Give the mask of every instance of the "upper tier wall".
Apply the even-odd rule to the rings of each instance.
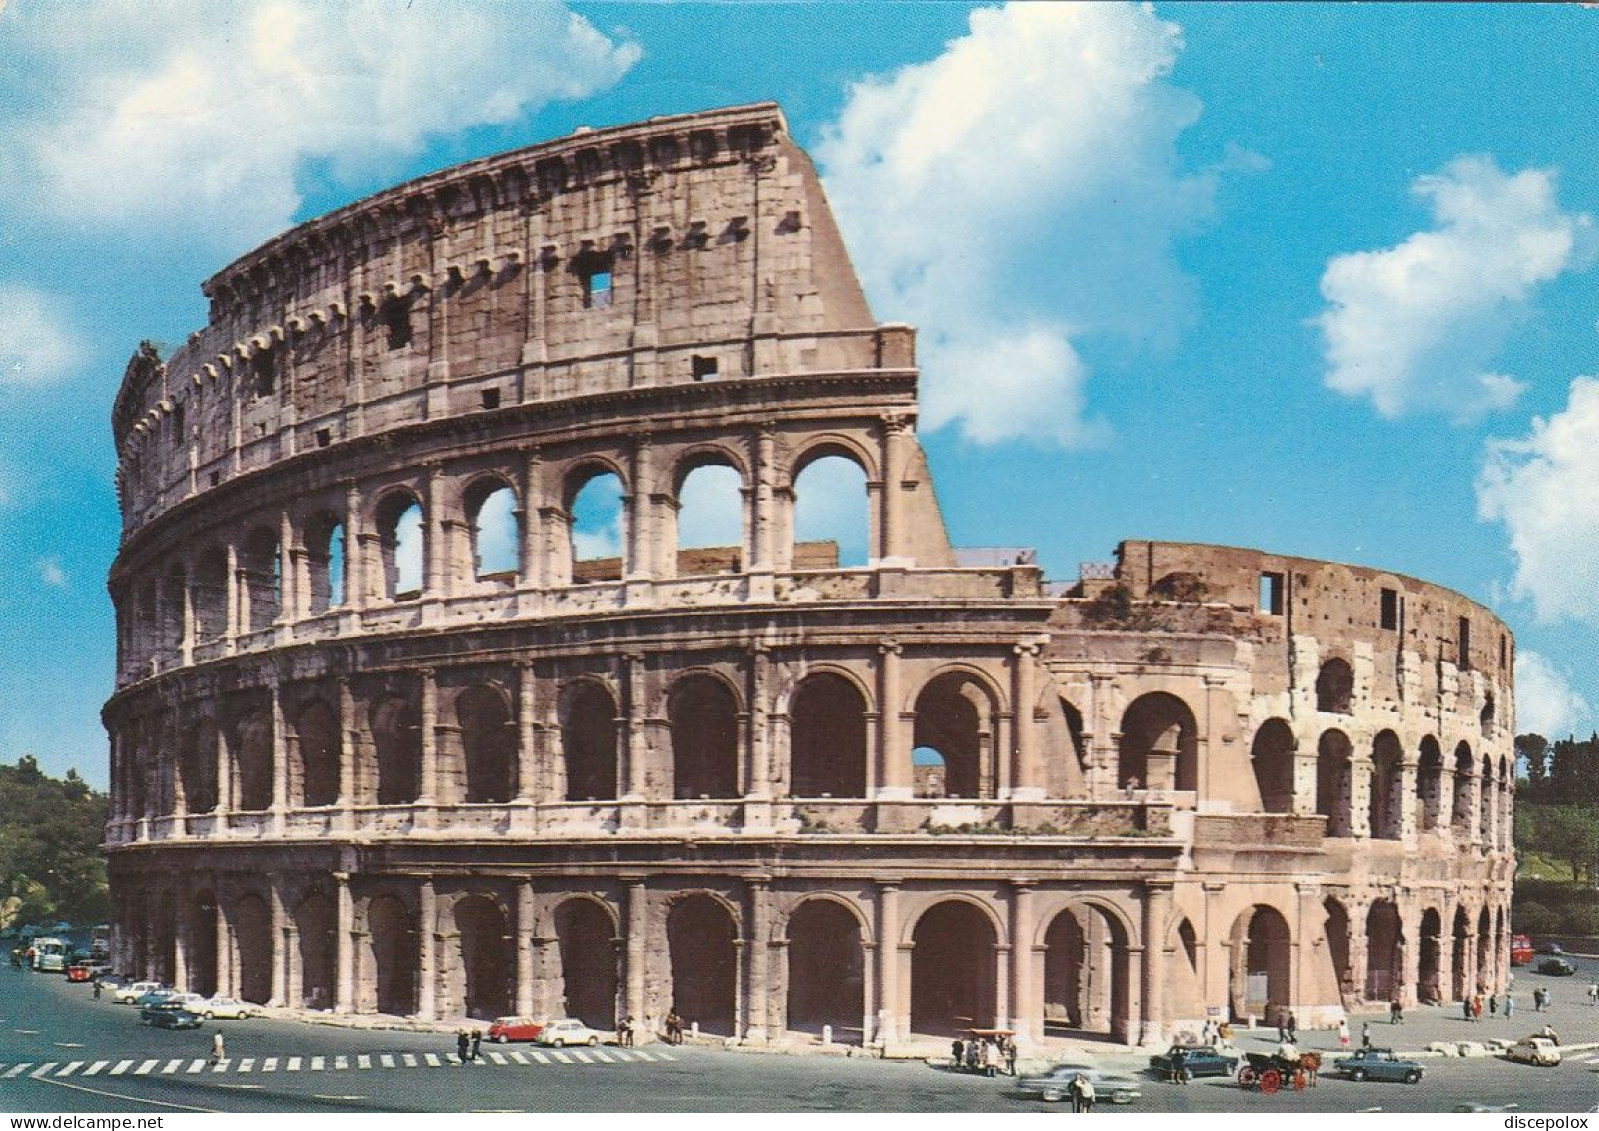
[[[212,302],[210,322],[164,362],[146,351],[131,360],[113,414],[125,535],[186,497],[294,454],[424,420],[621,389],[773,374],[909,368],[914,362],[911,332],[878,333],[811,164],[789,138],[777,107],[761,104],[594,131],[456,167],[394,188],[287,232],[218,273],[204,287]]]

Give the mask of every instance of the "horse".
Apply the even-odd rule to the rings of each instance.
[[[1322,1053],[1315,1051],[1301,1053],[1298,1064],[1298,1071],[1303,1074],[1307,1086],[1316,1087],[1317,1079],[1322,1063]]]

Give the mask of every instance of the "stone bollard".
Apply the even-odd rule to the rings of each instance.
[[[822,1028],[822,1045],[829,1046],[833,1043],[832,1038],[832,1026],[829,1024],[825,1024]]]

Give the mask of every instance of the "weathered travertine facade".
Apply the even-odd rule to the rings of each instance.
[[[125,532],[110,583],[119,618],[119,686],[104,712],[112,747],[111,864],[120,966],[287,1006],[444,1019],[524,1013],[657,1023],[673,1007],[707,1031],[763,1041],[833,1026],[839,1039],[894,1041],[998,1021],[1037,1041],[1081,1031],[1149,1041],[1220,1010],[1241,1017],[1290,1005],[1307,1025],[1357,1000],[1446,996],[1503,981],[1510,882],[1511,640],[1486,609],[1432,585],[1367,569],[1208,546],[1131,542],[1059,596],[1024,553],[965,554],[950,547],[916,436],[914,331],[873,322],[812,169],[770,104],[592,132],[443,171],[295,228],[210,279],[211,321],[170,356],[136,355],[114,408]],[[868,498],[868,562],[842,568],[832,544],[794,541],[802,472],[824,458],[856,464]],[[677,530],[685,478],[702,467],[731,468],[742,487],[741,544],[721,550],[683,546]],[[605,477],[621,486],[620,547],[597,553],[573,532],[578,495]],[[491,563],[490,518],[507,523],[510,558]]]

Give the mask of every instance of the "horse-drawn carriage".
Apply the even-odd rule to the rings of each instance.
[[[1246,1064],[1239,1068],[1236,1078],[1239,1085],[1246,1089],[1258,1088],[1262,1093],[1275,1094],[1286,1084],[1297,1090],[1314,1085],[1322,1062],[1321,1053],[1312,1051],[1289,1058],[1278,1054],[1245,1053]]]

